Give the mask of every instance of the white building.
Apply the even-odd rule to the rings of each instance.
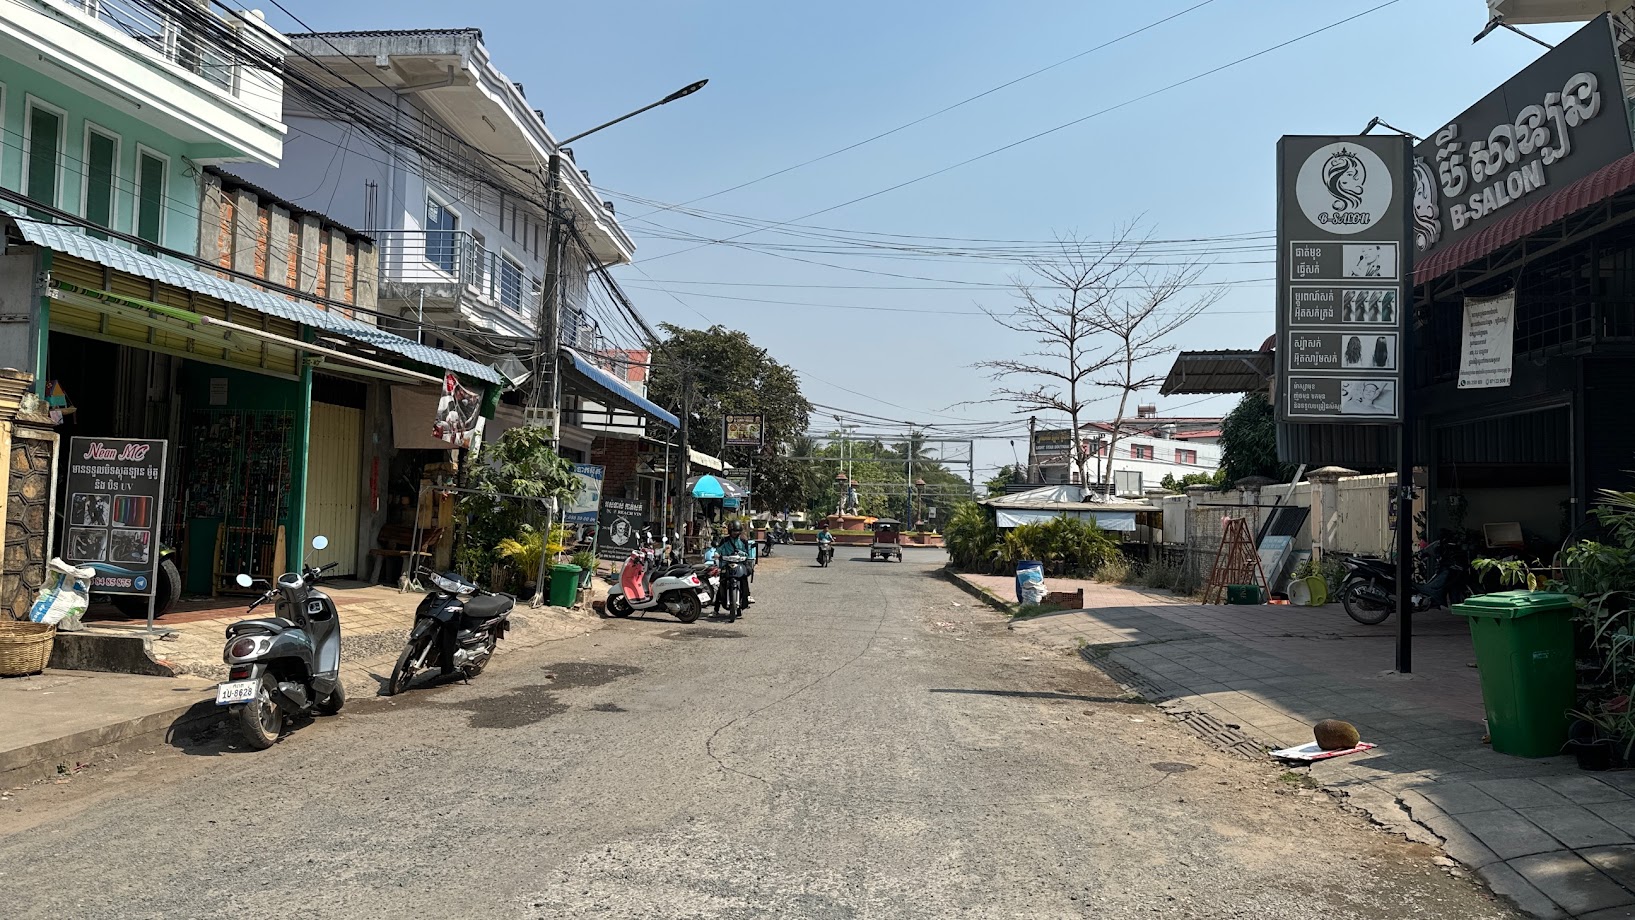
[[[1111,492],[1120,497],[1141,497],[1148,490],[1158,488],[1166,475],[1178,480],[1189,474],[1214,474],[1220,467],[1220,450],[1221,418],[1158,416],[1154,405],[1139,405],[1137,417],[1124,420],[1114,443],[1112,422],[1090,422],[1080,427],[1080,446],[1089,458],[1087,466],[1094,483],[1100,484],[1111,451]],[[1064,449],[1045,453],[1036,448],[1034,461],[1038,470],[1037,481],[1044,483],[1077,483],[1078,477]],[[1066,438],[1053,439],[1060,446]]]

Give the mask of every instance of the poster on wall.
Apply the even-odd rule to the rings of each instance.
[[[1071,431],[1066,429],[1059,430],[1037,430],[1034,435],[1034,451],[1037,456],[1049,456],[1064,455],[1069,452],[1073,440]]]
[[[1513,362],[1515,292],[1487,298],[1467,298],[1464,312],[1460,371],[1458,385],[1460,389],[1507,387],[1511,381]]]
[[[1412,255],[1409,245],[1407,139],[1399,136],[1285,136],[1278,144],[1278,343],[1279,417],[1281,421],[1341,424],[1380,424],[1400,421],[1402,376]]]
[[[433,436],[457,448],[470,448],[480,433],[482,422],[481,411],[482,395],[465,388],[453,373],[449,371],[445,376],[433,429]]]
[[[91,586],[97,593],[151,595],[159,560],[160,527],[167,440],[73,437],[70,444],[67,495],[68,520],[61,557],[75,566],[93,566],[97,573]]]
[[[647,502],[608,498],[602,502],[598,522],[597,554],[599,558],[616,561],[624,561],[639,544],[641,531],[646,521]]]
[[[724,417],[724,445],[729,446],[742,446],[761,447],[764,443],[764,431],[763,416],[759,414],[729,414]]]
[[[604,476],[604,467],[590,464],[574,464],[574,474],[580,484],[580,488],[574,499],[568,503],[564,511],[564,522],[570,524],[593,524],[597,522]]]

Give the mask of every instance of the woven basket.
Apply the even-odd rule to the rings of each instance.
[[[50,657],[56,630],[56,626],[23,621],[0,621],[0,676],[19,676],[37,673],[44,670]]]

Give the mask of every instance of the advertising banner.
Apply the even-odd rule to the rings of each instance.
[[[1460,372],[1458,386],[1462,389],[1508,387],[1511,381],[1514,337],[1513,322],[1515,295],[1514,291],[1489,298],[1467,298],[1464,313]]]
[[[1406,339],[1412,255],[1408,247],[1408,140],[1400,136],[1285,136],[1278,144],[1278,414],[1281,421],[1377,424],[1401,421],[1402,357],[1399,352]]]
[[[1034,433],[1034,451],[1037,456],[1049,456],[1064,455],[1069,452],[1073,439],[1071,430],[1064,429],[1060,430],[1039,430]]]
[[[457,448],[470,448],[475,438],[479,435],[483,420],[481,416],[482,395],[464,387],[452,372],[445,375],[442,393],[437,406],[437,415],[432,429],[435,437]]]
[[[574,464],[574,473],[580,482],[580,488],[575,498],[567,504],[564,510],[564,522],[571,524],[588,524],[597,523],[604,475],[604,467],[598,465],[582,464]]]
[[[601,503],[598,526],[597,554],[599,558],[622,562],[638,544],[642,527],[646,520],[647,502],[608,498]]]
[[[112,594],[152,594],[158,564],[167,440],[73,437],[70,443],[67,489],[68,522],[61,557],[75,566],[93,566],[97,572],[92,584],[93,591]]]
[[[729,414],[724,417],[724,445],[729,446],[745,446],[760,447],[764,445],[764,429],[763,416],[759,414]]]

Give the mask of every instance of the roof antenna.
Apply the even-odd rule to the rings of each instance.
[[[1522,36],[1546,48],[1554,50],[1555,46],[1525,32],[1505,22],[1502,14],[1495,14],[1486,25],[1472,40],[1473,45],[1486,37],[1496,29],[1503,28]]]

